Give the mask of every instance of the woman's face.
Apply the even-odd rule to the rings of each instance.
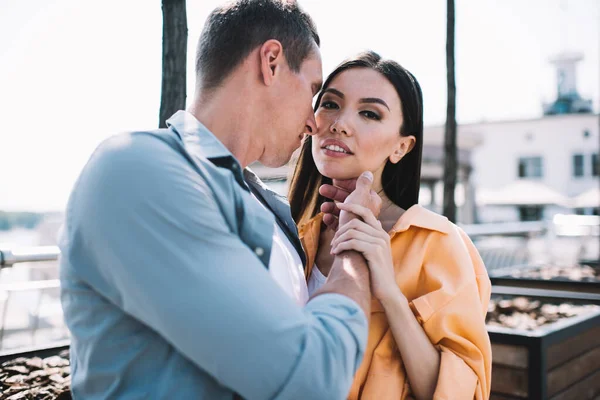
[[[316,114],[317,132],[312,139],[312,152],[317,168],[322,175],[334,179],[349,179],[358,177],[366,169],[374,173],[374,189],[381,189],[381,174],[387,161],[397,163],[412,147],[415,140],[413,136],[404,137],[400,135],[400,128],[403,121],[401,101],[393,85],[380,73],[368,68],[352,68],[337,75],[325,91]]]

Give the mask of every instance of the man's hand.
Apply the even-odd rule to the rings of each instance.
[[[371,188],[372,182],[372,174],[366,170],[358,179],[342,180],[333,180],[333,185],[325,184],[319,188],[319,193],[325,197],[332,200],[331,202],[326,202],[321,205],[321,211],[325,213],[322,221],[329,227],[336,230],[339,224],[340,209],[336,206],[336,202],[343,202],[357,204],[370,209],[376,217],[380,213],[381,199]],[[354,193],[357,188],[359,193]]]
[[[336,202],[344,202],[350,193],[353,192],[356,186],[357,179],[343,180],[339,180],[333,179],[333,185],[327,184],[321,185],[318,192],[323,196],[331,200],[322,204],[320,209],[324,213],[323,222],[330,228],[337,231],[338,223],[338,218],[341,210],[336,206]]]
[[[369,171],[364,171],[359,177],[356,182],[356,186],[353,192],[348,196],[344,202],[346,204],[356,204],[368,208],[376,218],[378,216],[381,208],[381,199],[376,192],[371,189],[373,182],[373,174]],[[356,217],[356,216],[346,211],[341,210],[338,220],[339,224],[341,225]]]

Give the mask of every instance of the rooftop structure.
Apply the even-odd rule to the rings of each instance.
[[[576,64],[583,59],[583,54],[577,53],[565,52],[551,58],[550,61],[556,67],[557,91],[557,98],[551,103],[543,105],[543,109],[544,115],[583,113],[592,113],[592,101],[581,97],[577,91],[576,76]]]

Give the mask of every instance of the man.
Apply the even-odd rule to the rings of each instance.
[[[302,293],[286,293],[282,288],[284,279],[273,274],[284,262],[286,243],[277,247],[280,257],[271,257],[281,239],[274,216],[250,193],[241,171],[256,159],[271,167],[286,163],[304,135],[316,130],[310,102],[322,83],[318,35],[309,16],[301,11],[295,2],[275,0],[241,0],[216,9],[209,17],[199,42],[197,58],[197,92],[188,112],[180,111],[169,120],[170,129],[117,135],[100,145],[83,170],[70,196],[61,241],[61,294],[66,323],[71,331],[72,391],[75,398],[92,399],[108,398],[257,399],[344,399],[365,349],[370,300],[369,275],[363,257],[353,252],[336,258],[327,283],[302,307]],[[378,209],[378,197],[371,192],[369,175],[364,175],[346,201]],[[341,213],[340,224],[353,217]]]

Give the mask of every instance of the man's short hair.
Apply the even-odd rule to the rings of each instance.
[[[299,72],[302,63],[313,49],[314,44],[320,46],[320,40],[314,23],[309,15],[302,10],[295,0],[236,0],[215,9],[209,16],[206,22],[198,44],[196,59],[196,73],[200,87],[204,90],[210,90],[219,86],[240,63],[256,48],[268,40],[275,39],[281,43],[289,66],[294,72]]]

